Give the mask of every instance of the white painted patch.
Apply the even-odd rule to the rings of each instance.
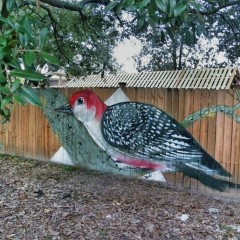
[[[77,102],[78,101],[76,101],[73,108],[72,107],[74,115],[79,121],[84,122],[82,123],[88,122],[92,120],[96,114],[96,109],[97,108],[93,107],[89,109],[88,110],[86,104],[82,103],[84,104],[78,105]]]
[[[117,89],[105,102],[105,104],[109,106],[114,104],[122,102],[126,102],[130,101],[128,97],[126,95],[121,88]]]
[[[158,170],[156,171],[154,171],[147,174],[142,177],[142,178],[153,181],[157,181],[166,182],[165,178],[164,177],[160,171]]]
[[[188,141],[189,138],[181,135],[173,134],[172,137],[180,139],[187,139]]]
[[[69,155],[65,149],[63,148],[65,147],[60,147],[59,149],[53,156],[50,160],[50,161],[63,164],[66,165],[73,165],[71,166],[75,165],[71,159]]]

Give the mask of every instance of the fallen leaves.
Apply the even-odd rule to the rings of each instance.
[[[98,239],[125,239],[129,240],[144,239],[187,239],[210,239],[238,239],[240,235],[240,227],[239,222],[240,210],[237,202],[213,197],[196,192],[157,183],[146,182],[105,174],[94,174],[90,171],[86,171],[76,168],[67,171],[65,167],[44,162],[21,159],[5,156],[0,159],[0,239]]]

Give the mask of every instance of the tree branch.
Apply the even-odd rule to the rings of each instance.
[[[219,13],[217,13],[227,24],[230,28],[233,33],[234,36],[237,41],[239,41],[238,35],[237,34],[235,30],[230,21],[228,21],[224,15],[225,14]]]
[[[83,7],[84,6],[88,4],[97,3],[97,4],[106,5],[112,1],[106,0],[83,0],[78,3],[79,4],[75,4],[68,2],[67,2],[60,0],[41,0],[41,2],[49,5],[53,7],[60,8],[72,11],[81,11]],[[225,8],[237,5],[240,5],[240,0],[236,0],[236,1],[229,2],[225,2],[225,3],[211,10],[207,11],[199,11],[200,14],[205,15],[205,16],[214,14]]]
[[[64,9],[72,11],[76,11],[78,12],[82,10],[83,6],[88,5],[86,4],[97,3],[102,5],[106,5],[111,1],[107,0],[83,0],[77,4],[74,4],[72,3],[59,0],[41,0],[41,2],[49,5],[53,7]]]
[[[229,117],[234,119],[236,122],[240,123],[240,115],[239,115],[235,113],[239,108],[240,110],[240,103],[238,103],[234,106],[230,106],[222,105],[214,106],[203,108],[197,111],[186,118],[180,123],[186,128],[190,127],[193,123],[205,117],[212,117],[216,115],[217,113],[221,113],[225,114]]]
[[[226,8],[229,7],[237,5],[240,5],[240,0],[236,0],[238,1],[226,2],[222,5],[220,5],[220,6],[213,9],[209,11],[199,11],[200,14],[206,16],[212,15],[215,14],[221,10]]]

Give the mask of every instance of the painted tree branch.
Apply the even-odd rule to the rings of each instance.
[[[226,115],[231,118],[233,118],[236,122],[240,123],[240,115],[236,114],[236,112],[239,108],[240,110],[240,103],[238,103],[234,106],[227,106],[223,105],[213,106],[205,108],[203,108],[192,114],[186,118],[180,123],[186,128],[190,127],[193,123],[205,117],[212,117],[216,115],[218,113],[222,113]]]
[[[116,173],[128,176],[141,176],[147,173],[146,170],[127,168],[121,169],[117,167],[117,166],[107,153],[98,146],[91,137],[82,123],[78,121],[75,117],[54,111],[54,108],[61,106],[67,103],[68,101],[64,95],[60,91],[52,89],[40,89],[39,94],[41,99],[43,111],[49,122],[51,126],[53,131],[58,137],[63,146],[66,150],[74,163],[84,168],[106,172]]]

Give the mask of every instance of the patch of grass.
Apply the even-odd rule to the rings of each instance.
[[[221,229],[225,231],[225,233],[222,239],[224,240],[233,239],[231,238],[236,237],[236,239],[240,239],[239,236],[240,238],[239,234],[238,236],[235,236],[235,227],[231,225],[223,224],[221,225]]]
[[[65,172],[73,172],[78,170],[80,168],[76,166],[65,165],[61,165],[62,170]]]
[[[109,236],[108,235],[108,231],[107,230],[102,228],[102,229],[99,230],[99,232],[100,236],[105,237]]]

